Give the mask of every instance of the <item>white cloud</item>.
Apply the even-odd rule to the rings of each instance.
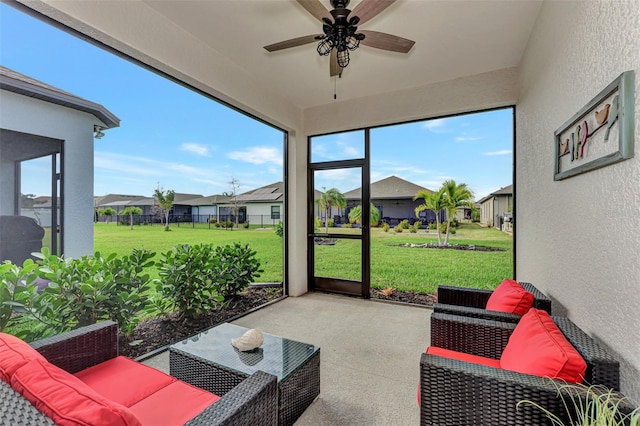
[[[512,150],[499,150],[497,151],[486,152],[482,154],[484,155],[487,156],[495,156],[510,155],[512,154]]]
[[[470,142],[482,140],[484,138],[478,137],[463,136],[459,136],[455,138],[456,143],[457,142]]]
[[[228,156],[231,159],[246,162],[253,164],[261,164],[270,163],[282,166],[283,160],[281,151],[275,148],[269,147],[261,147],[251,147],[241,151],[234,151],[229,153]]]
[[[445,131],[444,127],[445,127],[447,120],[448,119],[442,118],[440,119],[435,119],[427,121],[424,123],[423,127],[428,130],[432,132],[441,132]]]
[[[184,177],[185,174],[208,177],[212,173],[207,169],[201,169],[179,163],[168,162],[150,159],[146,157],[134,156],[129,155],[96,151],[94,158],[94,166],[97,171],[102,170],[132,175],[153,176],[153,178],[167,176],[177,176]]]
[[[200,156],[208,156],[209,154],[209,148],[206,146],[201,144],[193,143],[182,143],[179,150],[194,153]]]

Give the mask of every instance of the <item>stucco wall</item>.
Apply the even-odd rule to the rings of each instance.
[[[93,124],[102,124],[92,115],[2,90],[2,108],[0,108],[0,127],[7,129],[57,139],[64,140],[65,182],[64,230],[65,236],[64,256],[75,257],[93,253],[93,183]]]
[[[640,106],[640,3],[636,0],[621,1],[545,2],[523,58],[519,87],[520,99],[517,105],[516,181],[517,279],[532,282],[553,298],[560,314],[565,314],[588,333],[614,351],[622,362],[622,391],[640,401],[640,317],[638,311],[640,300]],[[554,131],[624,71],[635,70],[635,158],[558,182],[554,181]]]

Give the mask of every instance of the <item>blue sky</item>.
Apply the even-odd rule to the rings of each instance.
[[[233,177],[240,181],[242,192],[282,180],[282,132],[241,114],[22,13],[0,3],[0,64],[71,93],[103,105],[121,119],[121,127],[108,130],[104,138],[95,142],[95,158],[94,194],[118,193],[150,196],[157,185],[180,192],[212,195],[231,190],[229,182]],[[371,133],[371,149],[372,181],[395,175],[430,189],[437,189],[445,179],[467,183],[479,198],[512,182],[512,110],[502,110],[374,129]],[[319,137],[312,143],[312,158],[319,161],[362,155],[362,131]],[[352,169],[324,173],[317,186],[335,187],[346,192],[359,186],[359,176]],[[41,181],[26,182],[23,193],[48,194],[46,184]]]

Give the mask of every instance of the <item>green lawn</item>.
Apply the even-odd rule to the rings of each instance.
[[[434,293],[437,285],[444,284],[493,289],[504,279],[512,276],[512,236],[493,229],[483,228],[474,224],[464,224],[450,239],[451,244],[474,244],[478,246],[492,246],[506,249],[501,252],[489,252],[410,248],[398,247],[403,243],[419,244],[438,241],[435,231],[410,233],[406,230],[397,234],[391,230],[385,234],[380,227],[372,230],[371,265],[371,284],[373,288],[391,287],[395,289]],[[132,232],[127,226],[99,223],[95,227],[95,250],[105,254],[113,252],[123,255],[135,247],[148,249],[158,252],[166,251],[177,244],[213,243],[219,245],[237,241],[248,244],[255,250],[264,270],[259,280],[266,282],[282,282],[282,240],[273,230],[235,229],[231,231],[218,228],[209,229],[205,227],[194,229],[188,225],[172,226],[171,232],[165,232],[161,226],[136,226]],[[360,276],[360,258],[359,241],[342,239],[332,246],[316,246],[316,275],[358,280]],[[360,231],[355,229],[339,229],[343,233]]]

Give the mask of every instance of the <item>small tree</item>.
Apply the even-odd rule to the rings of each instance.
[[[442,247],[439,212],[447,206],[444,197],[444,193],[442,189],[436,192],[426,191],[420,191],[413,196],[414,201],[418,199],[423,199],[424,203],[415,208],[415,214],[419,219],[419,213],[426,210],[434,211],[436,218],[436,228],[438,231],[438,245]]]
[[[142,209],[138,207],[134,206],[130,206],[126,208],[121,212],[124,215],[129,215],[130,229],[133,230],[133,216],[142,214]]]
[[[356,223],[361,224],[362,220],[362,206],[358,205],[349,212],[348,218],[350,223]],[[370,227],[375,227],[379,224],[381,214],[379,209],[372,204],[370,204]]]
[[[110,207],[109,207],[102,209],[98,210],[98,214],[101,216],[103,216],[106,218],[106,222],[109,223],[110,221],[111,216],[115,215],[116,213],[116,211]]]
[[[229,182],[230,187],[232,191],[223,193],[223,195],[231,199],[232,206],[232,213],[234,216],[235,220],[234,220],[236,228],[238,227],[238,220],[239,204],[237,196],[238,191],[240,187],[240,183],[238,179],[233,177]]]
[[[154,191],[154,197],[157,199],[164,218],[165,231],[169,231],[169,214],[173,205],[175,194],[174,190],[166,190],[158,186]]]
[[[346,200],[344,196],[338,189],[334,188],[327,190],[323,187],[323,190],[325,190],[320,197],[316,202],[320,208],[324,210],[325,214],[325,225],[326,233],[328,233],[329,221],[329,216],[331,211],[334,206],[342,208],[346,207]]]

